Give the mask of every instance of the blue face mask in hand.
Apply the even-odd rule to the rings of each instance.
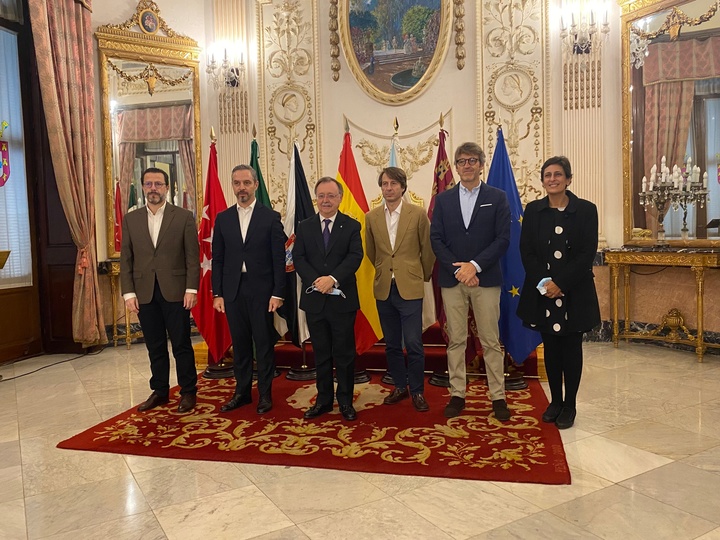
[[[345,294],[338,288],[334,287],[331,291],[327,293],[328,295],[341,296],[342,298],[346,298]],[[306,294],[310,294],[313,292],[319,292],[317,288],[315,286],[311,286],[306,289]]]

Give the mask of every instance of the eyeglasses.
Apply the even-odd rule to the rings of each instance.
[[[145,189],[150,189],[154,187],[159,188],[166,187],[166,186],[165,182],[158,181],[154,182],[149,182],[149,181],[143,183],[143,187],[147,188]]]
[[[317,194],[316,197],[318,200],[322,200],[326,199],[329,200],[333,200],[341,196],[338,194],[324,194],[320,193],[322,194]]]
[[[464,167],[466,163],[472,166],[476,165],[479,161],[479,159],[477,158],[461,158],[456,160],[455,164],[460,167]]]

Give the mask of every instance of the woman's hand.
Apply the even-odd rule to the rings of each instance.
[[[560,288],[551,280],[545,284],[546,293],[545,296],[549,298],[558,298],[564,296],[564,295]]]

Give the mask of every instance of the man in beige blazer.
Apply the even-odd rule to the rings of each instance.
[[[152,375],[150,380],[151,396],[137,408],[141,412],[169,402],[169,374],[170,364],[167,343],[168,335],[172,345],[181,397],[177,412],[188,412],[196,406],[197,375],[190,335],[190,309],[195,306],[200,273],[199,260],[199,246],[195,221],[192,212],[166,203],[169,181],[167,173],[157,168],[150,168],[143,172],[142,188],[148,205],[126,214],[122,223],[121,266],[121,288],[127,309],[138,316],[149,355]]]
[[[422,340],[422,305],[424,293],[424,283],[430,279],[435,259],[430,242],[430,223],[423,208],[404,202],[402,198],[407,188],[407,176],[402,169],[395,167],[386,167],[377,179],[384,198],[383,205],[370,211],[366,217],[366,251],[375,268],[374,291],[381,325],[384,335],[388,368],[396,388],[384,399],[384,404],[393,405],[411,396],[416,411],[425,412],[430,409],[424,397],[424,352]],[[403,342],[407,351],[407,367],[404,359]]]

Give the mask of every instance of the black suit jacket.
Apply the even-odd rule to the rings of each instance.
[[[511,217],[506,193],[481,181],[480,188],[469,226],[465,228],[460,203],[460,184],[436,196],[430,232],[432,248],[436,256],[438,264],[438,279],[440,287],[453,287],[459,283],[454,274],[457,268],[452,263],[475,261],[481,269],[481,273],[477,274],[481,287],[492,287],[502,285],[502,270],[499,262],[509,247]]]
[[[285,242],[286,238],[280,219],[280,214],[256,202],[248,227],[246,238],[242,238],[238,214],[237,205],[233,205],[216,216],[212,245],[212,286],[214,295],[223,297],[227,301],[236,300],[241,280],[248,284],[255,295],[269,299],[273,296],[285,299]],[[244,262],[247,272],[241,273]]]
[[[320,219],[317,214],[301,222],[297,225],[295,244],[293,250],[293,259],[296,270],[302,281],[302,292],[300,300],[300,308],[309,313],[319,313],[326,309],[341,313],[355,311],[360,308],[355,273],[363,260],[363,252],[360,222],[338,211],[333,227],[327,251],[324,246]],[[307,290],[317,278],[331,274],[337,281],[345,297],[323,294],[316,292],[306,293]]]

